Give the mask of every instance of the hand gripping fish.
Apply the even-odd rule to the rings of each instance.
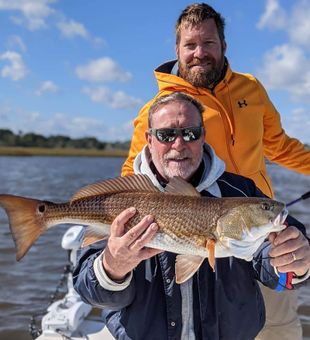
[[[12,234],[16,248],[16,257],[19,261],[43,232],[56,225],[63,224],[81,224],[87,226],[84,238],[84,246],[108,237],[110,233],[110,226],[115,218],[125,209],[134,206],[137,212],[126,225],[127,230],[136,225],[144,216],[149,214],[153,215],[159,228],[155,236],[147,246],[179,254],[176,259],[176,282],[181,283],[188,280],[198,269],[206,257],[214,271],[215,257],[222,257],[231,256],[231,245],[241,244],[236,249],[242,252],[243,242],[248,243],[252,239],[260,242],[251,252],[241,256],[248,257],[252,255],[270,232],[283,229],[283,221],[286,217],[284,204],[270,199],[241,197],[237,198],[210,198],[202,197],[191,184],[178,177],[172,178],[166,187],[164,193],[154,186],[148,177],[143,175],[135,175],[126,177],[119,177],[89,185],[81,189],[67,203],[56,203],[9,195],[0,195],[0,204],[6,211],[8,215]],[[238,252],[233,255],[238,257]]]

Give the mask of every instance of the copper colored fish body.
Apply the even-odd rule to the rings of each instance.
[[[9,217],[11,230],[17,249],[17,260],[21,259],[36,240],[44,231],[56,225],[69,223],[87,225],[85,236],[86,245],[107,237],[110,233],[110,225],[116,217],[125,209],[132,206],[136,208],[137,212],[126,225],[128,230],[139,222],[144,216],[149,214],[153,215],[159,227],[157,234],[148,246],[185,255],[177,257],[176,270],[178,282],[183,282],[196,272],[206,256],[212,263],[214,254],[214,244],[225,238],[242,239],[244,233],[250,232],[252,227],[259,227],[274,222],[284,209],[284,204],[264,198],[203,198],[190,184],[179,178],[173,178],[167,186],[165,193],[160,192],[150,181],[147,176],[139,175],[123,178],[121,177],[97,183],[83,188],[73,196],[70,202],[60,204],[9,195],[0,195],[0,204],[6,211]]]

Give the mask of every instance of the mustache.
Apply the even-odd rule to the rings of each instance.
[[[172,150],[170,151],[164,155],[164,160],[180,160],[185,158],[189,158],[191,157],[190,153],[186,151],[181,152],[177,152],[174,150]]]
[[[209,57],[204,57],[203,59],[195,58],[188,64],[189,67],[194,66],[198,66],[203,65],[207,63],[212,63],[213,65],[213,58]]]

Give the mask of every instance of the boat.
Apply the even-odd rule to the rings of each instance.
[[[35,318],[33,317],[29,326],[30,333],[33,339],[40,340],[52,340],[63,339],[78,340],[82,339],[97,340],[113,340],[114,338],[106,327],[99,310],[84,302],[79,295],[74,289],[73,284],[72,273],[73,269],[77,262],[77,254],[83,240],[84,226],[74,225],[67,230],[63,236],[61,244],[62,248],[68,251],[70,264],[66,271],[65,280],[65,295],[61,298],[51,303],[47,309],[41,320],[41,327],[37,327]]]

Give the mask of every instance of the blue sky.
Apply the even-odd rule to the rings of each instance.
[[[63,134],[73,137],[94,136],[101,140],[129,140],[133,130],[132,122],[140,107],[156,93],[157,87],[152,71],[160,64],[175,57],[174,25],[179,13],[192,1],[174,0],[158,0],[150,2],[139,0],[126,1],[80,0],[0,0],[0,128],[8,128],[16,132],[36,132],[44,135]],[[234,71],[254,74],[264,84],[274,104],[281,114],[283,126],[289,135],[297,137],[304,142],[310,142],[310,2],[305,0],[262,0],[258,1],[240,0],[213,0],[208,2],[226,18],[226,38],[228,46],[227,55]]]

